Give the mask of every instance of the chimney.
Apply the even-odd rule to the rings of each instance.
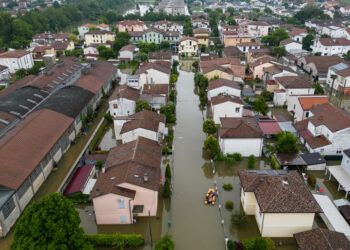
[[[144,182],[148,182],[148,176],[146,172],[144,175]]]

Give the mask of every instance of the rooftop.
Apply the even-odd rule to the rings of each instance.
[[[300,97],[298,98],[299,102],[301,105],[303,110],[308,110],[310,109],[314,106],[325,103],[328,103],[328,97],[324,96],[314,96],[312,97]]]
[[[285,88],[288,89],[293,89],[310,88],[314,88],[314,87],[310,82],[299,76],[284,76],[282,77],[276,77],[275,80]]]
[[[246,117],[242,118],[220,118],[221,126],[219,129],[218,133],[221,139],[222,138],[262,138],[263,134],[258,124],[257,120],[253,117]]]
[[[209,82],[208,90],[212,90],[224,86],[240,90],[239,84],[236,82],[228,80],[223,78],[218,78],[220,79],[213,80]]]
[[[161,122],[165,124],[165,119],[166,121],[165,115],[161,114],[157,114],[156,112],[145,110],[142,111],[129,116],[127,120],[130,120],[123,124],[120,134],[123,134],[130,131],[140,128],[146,129],[151,131],[158,132],[159,127],[159,123]]]
[[[72,178],[64,192],[64,195],[66,195],[83,191],[84,186],[88,180],[89,177],[91,172],[94,167],[93,163],[88,165],[85,165],[78,168],[74,174]]]
[[[24,56],[28,54],[29,54],[31,53],[25,50],[11,50],[13,51],[8,51],[0,54],[0,58],[19,58]]]

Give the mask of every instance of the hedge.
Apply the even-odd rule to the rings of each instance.
[[[123,250],[123,249],[133,247],[138,247],[144,245],[144,239],[143,239],[141,234],[125,234],[117,233],[112,235],[106,234],[85,235],[86,240],[96,247],[102,246],[107,247],[111,247]]]
[[[281,167],[276,158],[274,155],[271,155],[270,159],[272,168],[275,169],[281,169]]]
[[[92,151],[94,151],[104,132],[104,130],[108,123],[106,119],[104,119],[104,120],[100,127],[96,133],[90,144],[89,149]]]

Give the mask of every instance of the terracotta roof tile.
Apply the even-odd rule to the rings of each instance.
[[[312,108],[312,107],[320,104],[327,103],[328,101],[328,97],[320,97],[316,96],[314,97],[300,97],[298,98],[299,102],[304,110],[308,110]]]
[[[221,129],[220,127],[218,133],[220,137],[221,138],[262,138],[263,134],[258,124],[257,120],[253,117],[245,117],[243,118],[220,118],[221,124]]]
[[[218,78],[220,79],[213,80],[209,82],[208,90],[212,90],[220,87],[225,86],[237,89],[240,89],[239,84],[236,82],[228,80],[223,78]]]
[[[211,103],[212,105],[216,105],[227,102],[231,102],[243,105],[243,103],[240,97],[225,95],[219,95],[211,98]]]
[[[110,101],[116,99],[123,98],[134,101],[136,102],[139,98],[140,94],[140,91],[136,89],[130,87],[126,85],[121,85],[117,87],[111,95],[109,99]]]
[[[323,147],[331,144],[331,143],[325,136],[321,135],[321,136],[312,137],[308,138],[305,138],[306,143],[313,149]]]
[[[19,58],[24,56],[28,54],[29,54],[31,53],[25,50],[14,50],[12,51],[8,51],[0,54],[0,58]]]
[[[134,130],[138,128],[143,128],[151,131],[158,132],[159,127],[159,123],[165,123],[166,120],[165,115],[161,114],[157,114],[156,112],[145,110],[142,111],[137,113],[133,115],[129,116],[130,121],[125,122],[122,127],[120,134],[123,134],[130,131]]]
[[[284,76],[282,77],[276,77],[275,80],[285,88],[287,89],[291,89],[308,88],[314,88],[312,84],[310,82],[299,76]]]

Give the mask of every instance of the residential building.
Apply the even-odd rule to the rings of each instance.
[[[298,122],[306,119],[311,116],[310,115],[310,109],[315,106],[320,104],[327,103],[328,103],[328,97],[325,95],[310,95],[302,96],[296,95],[294,96],[290,96],[289,98],[287,110],[292,114],[294,122]]]
[[[69,38],[71,34],[72,33],[59,33],[55,34],[49,33],[43,33],[39,34],[36,34],[34,35],[30,44],[30,48],[42,45],[49,45],[56,41],[60,41],[60,42],[64,41],[68,41],[70,40]]]
[[[209,43],[209,36],[210,32],[209,29],[203,28],[197,28],[193,30],[194,37],[198,40],[198,42],[199,46],[203,46],[208,47]]]
[[[166,41],[167,41],[172,44],[176,43],[179,39],[180,33],[177,31],[166,31],[152,27],[143,31],[138,31],[130,32],[131,40],[135,43],[143,42],[160,44],[161,42]]]
[[[144,84],[169,84],[171,71],[171,63],[164,61],[155,61],[157,62],[153,62],[147,63],[142,66],[136,70],[135,75],[139,75],[140,77],[139,84],[142,88]]]
[[[92,30],[88,32],[86,32],[84,37],[86,46],[97,45],[103,45],[110,48],[115,39],[115,34],[116,33],[105,30]]]
[[[236,46],[228,46],[223,49],[223,53],[222,53],[224,58],[235,58],[242,61],[245,60],[245,54],[240,51]]]
[[[172,53],[170,52],[149,52],[148,59],[149,62],[164,61],[166,61],[172,63]]]
[[[209,79],[212,79],[216,77],[221,78],[232,81],[234,80],[233,72],[232,72],[231,68],[229,68],[217,65],[218,64],[214,64],[204,68],[201,68],[201,73]]]
[[[268,81],[269,80],[275,80],[276,77],[291,76],[298,76],[297,72],[291,68],[289,67],[273,61],[269,62],[273,65],[263,68],[263,78],[264,82]]]
[[[117,87],[111,95],[109,99],[109,110],[110,114],[114,117],[123,116],[127,116],[131,115],[135,113],[136,103],[139,98],[140,94],[140,91],[126,85],[122,85]]]
[[[141,89],[142,87],[141,83],[140,82],[140,75],[127,75],[126,80],[126,85],[133,88],[137,89]]]
[[[210,27],[209,22],[209,20],[203,19],[198,19],[200,18],[192,20],[192,24],[193,28],[208,28]]]
[[[10,75],[9,68],[6,66],[4,66],[0,65],[0,86],[4,86],[7,87],[9,85],[11,77]]]
[[[260,43],[254,42],[242,42],[244,43],[240,43],[236,44],[237,47],[241,52],[246,53],[251,49],[260,49],[261,45]]]
[[[140,96],[140,100],[147,100],[153,109],[158,110],[167,104],[168,98],[169,85],[167,84],[144,84],[142,91],[142,93]]]
[[[343,7],[340,7],[339,11],[343,14],[341,15],[348,16],[350,15],[350,6],[342,6]]]
[[[243,103],[240,97],[235,96],[223,95],[217,95],[219,96],[212,97],[210,102],[211,106],[210,107],[211,115],[215,123],[216,124],[220,124],[220,118],[227,118],[231,117],[234,118],[238,118],[243,116]]]
[[[267,36],[271,28],[271,27],[267,22],[259,21],[254,21],[256,22],[251,22],[247,24],[247,31],[252,37],[256,38],[260,38],[264,36]]]
[[[139,20],[123,20],[118,23],[118,31],[121,32],[143,32],[146,28],[146,26],[144,22]]]
[[[288,105],[289,101],[289,97],[293,95],[313,95],[314,93],[315,88],[314,87],[310,82],[299,76],[285,76],[281,77],[275,77],[275,82],[276,82],[278,86],[276,90],[274,92],[274,98],[273,100],[275,105],[280,106],[284,105]]]
[[[140,49],[135,46],[130,44],[125,46],[124,46],[119,50],[118,55],[118,59],[122,61],[130,61],[134,60],[136,55],[139,51],[139,50]]]
[[[349,40],[345,38],[316,38],[312,47],[313,54],[314,53],[321,53],[322,57],[323,56],[342,55],[347,53],[350,49],[350,40]]]
[[[97,179],[93,179],[96,173],[95,166],[92,164],[87,164],[89,165],[84,165],[77,168],[73,175],[72,174],[69,182],[63,193],[64,195],[77,194],[85,194],[89,195]]]
[[[247,54],[246,52],[247,63],[251,63],[256,61],[257,60],[265,57],[269,57],[275,59],[272,54],[270,50],[265,48],[263,49],[250,49]]]
[[[0,65],[8,67],[10,73],[12,74],[16,72],[17,70],[22,69],[29,69],[33,67],[34,65],[34,61],[31,53],[27,51],[23,50],[11,50],[13,51],[8,51],[0,54]]]
[[[264,68],[266,68],[275,65],[272,63],[276,61],[274,60],[277,60],[272,57],[263,57],[259,59],[258,59],[250,64],[250,70],[255,78],[257,78],[262,79],[264,74]]]
[[[40,46],[36,46],[33,51],[32,54],[34,61],[43,61],[43,56],[48,55],[56,55],[55,50],[51,45],[42,45]]]
[[[263,237],[293,237],[294,234],[312,229],[315,215],[323,212],[307,186],[297,171],[273,170],[240,170],[238,173],[241,183],[241,200],[243,209],[247,215],[254,215],[261,235]]]
[[[345,63],[340,63],[333,66],[329,67],[326,84],[328,85],[328,87],[338,92],[339,93],[346,94],[350,94],[350,65],[349,65]],[[334,74],[336,77],[335,79],[331,79]]]
[[[56,57],[65,56],[66,51],[68,50],[70,51],[75,49],[73,41],[54,41],[51,45],[55,52]]]
[[[109,25],[105,24],[101,23],[103,24],[85,24],[81,26],[78,26],[79,37],[82,38],[84,38],[85,34],[90,31],[90,28],[97,28],[95,29],[110,31]]]
[[[155,12],[159,12],[161,10],[170,15],[175,15],[173,16],[180,15],[185,15],[186,13],[185,7],[184,0],[162,0],[155,8]]]
[[[253,117],[233,118],[229,118],[221,117],[220,120],[221,125],[218,131],[219,139],[219,143],[221,151],[224,155],[228,154],[239,153],[244,157],[249,157],[247,156],[253,155],[257,157],[260,157],[262,153],[263,141],[263,134],[258,124],[257,120]]]
[[[306,170],[311,171],[324,171],[326,168],[327,162],[322,156],[320,153],[304,153],[306,154],[301,154],[300,156],[303,160],[307,166]]]
[[[236,46],[240,43],[251,42],[252,37],[251,36],[249,33],[240,33],[229,31],[223,31],[223,40],[222,38],[225,47],[234,46]]]
[[[240,97],[241,95],[241,90],[239,85],[237,82],[231,81],[221,78],[218,79],[210,81],[207,90],[207,94],[209,102],[213,97],[220,95],[227,95]]]
[[[302,42],[303,38],[307,36],[308,33],[306,29],[298,28],[294,28],[294,26],[291,30],[290,29],[288,33],[290,37],[290,38],[298,42]]]
[[[185,57],[192,56],[196,56],[198,53],[199,46],[198,39],[195,39],[197,38],[187,36],[180,39],[179,42],[178,52],[180,56]]]
[[[289,53],[293,54],[293,52],[302,50],[302,45],[301,43],[289,38],[289,39],[282,40],[280,43],[280,46],[283,46],[286,50]]]
[[[109,153],[102,172],[99,176],[90,196],[92,198],[97,224],[133,224],[134,217],[156,216],[157,212],[158,194],[161,175],[160,167],[161,161],[162,147],[156,142],[140,136],[138,139],[122,145],[112,148]]]
[[[154,27],[158,29],[160,29],[166,32],[171,32],[176,31],[180,33],[178,34],[182,34],[183,32],[183,26],[179,24],[167,21],[168,20],[162,20],[164,21],[159,21],[155,22]]]
[[[346,236],[342,233],[337,232],[333,231],[323,228],[318,228],[298,233],[294,234],[295,239],[299,250],[320,249],[328,249],[332,250],[341,249],[350,249],[350,243]]]
[[[91,60],[96,60],[98,59],[98,55],[99,53],[96,46],[87,46],[89,47],[85,47],[83,50],[85,58]]]

